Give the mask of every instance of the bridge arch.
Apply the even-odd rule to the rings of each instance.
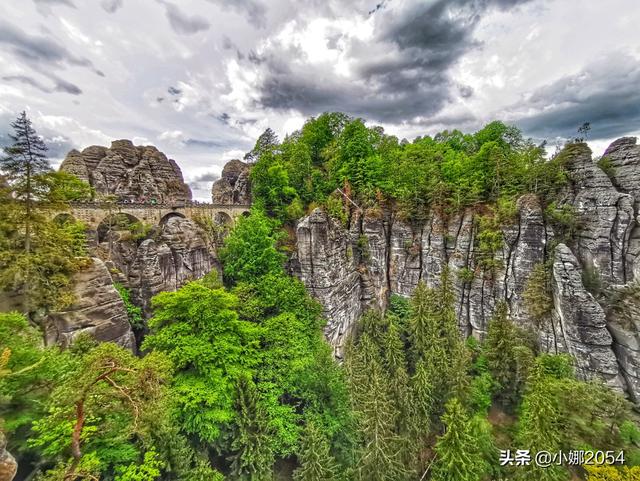
[[[221,226],[231,226],[233,223],[233,219],[228,213],[221,211],[214,213],[214,223]]]
[[[76,219],[74,215],[68,212],[61,212],[63,213],[59,213],[53,217],[53,222],[61,226],[67,224],[67,223],[71,223],[76,221]]]
[[[139,218],[131,214],[122,212],[118,212],[107,215],[98,225],[97,230],[97,234],[98,244],[107,241],[113,233],[127,231],[134,234],[143,229],[143,225]]]
[[[166,214],[160,219],[159,225],[162,226],[166,224],[170,219],[175,218],[180,218],[185,219],[187,218],[183,213],[179,212],[170,212]]]

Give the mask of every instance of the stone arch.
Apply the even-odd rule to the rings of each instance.
[[[224,226],[228,226],[230,227],[233,223],[233,219],[227,213],[222,211],[219,211],[214,214],[214,223],[217,225]]]
[[[63,212],[58,214],[53,217],[53,222],[59,225],[63,225],[68,223],[75,222],[76,220],[75,216],[71,213],[67,212]]]
[[[160,219],[159,225],[162,226],[166,224],[171,218],[179,218],[186,219],[185,215],[179,212],[169,212]]]
[[[118,212],[107,215],[98,225],[97,230],[97,235],[98,243],[101,243],[109,239],[112,233],[127,231],[133,233],[134,231],[142,228],[142,222],[138,218],[131,214],[123,212]]]
[[[244,211],[240,214],[244,217],[248,217],[250,215],[250,211]]]

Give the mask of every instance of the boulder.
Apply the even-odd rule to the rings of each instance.
[[[191,199],[191,190],[184,182],[181,171],[176,162],[168,158],[154,146],[134,146],[130,140],[117,140],[112,143],[110,148],[99,146],[91,146],[81,151],[71,150],[60,166],[60,170],[71,173],[88,182],[96,191],[98,198],[114,194],[120,201],[141,202],[153,201],[166,204],[184,202]]]
[[[125,306],[118,292],[115,288],[109,271],[103,261],[98,258],[92,258],[91,264],[72,276],[74,303],[65,310],[50,313],[45,320],[45,337],[47,344],[58,344],[64,346],[69,346],[78,335],[85,333],[102,342],[114,342],[127,349],[135,350],[135,342]]]
[[[212,202],[215,204],[234,205],[247,205],[251,203],[251,193],[249,177],[250,165],[234,158],[234,160],[229,161],[224,167],[220,179],[213,183],[212,188]]]

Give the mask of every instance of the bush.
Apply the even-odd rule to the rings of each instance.
[[[610,158],[605,156],[603,156],[597,161],[597,165],[602,169],[609,178],[611,178],[615,177],[615,168]]]
[[[533,318],[540,324],[549,316],[553,309],[553,300],[550,286],[551,276],[551,271],[550,266],[544,263],[540,263],[535,265],[527,281],[523,295],[525,306]]]
[[[131,302],[131,295],[129,289],[128,289],[120,283],[114,282],[113,285],[118,292],[125,306],[127,312],[130,325],[135,329],[141,330],[145,327],[142,309]]]
[[[553,201],[545,210],[545,216],[548,222],[551,224],[558,239],[564,242],[570,243],[574,240],[578,230],[579,230],[579,223],[576,211],[572,205],[566,204],[559,206]]]

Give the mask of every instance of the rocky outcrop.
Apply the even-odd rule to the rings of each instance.
[[[74,287],[73,291],[74,301],[71,306],[63,311],[49,313],[45,321],[45,336],[47,344],[59,344],[63,346],[69,346],[78,335],[85,333],[90,335],[98,341],[109,342],[114,342],[128,349],[134,350],[135,343],[125,306],[118,292],[115,288],[109,271],[103,261],[98,258],[93,258],[91,264],[74,275],[72,279]]]
[[[576,257],[566,245],[560,244],[556,247],[553,262],[553,295],[555,308],[553,314],[554,345],[548,347],[548,351],[569,353],[574,357],[576,372],[580,377],[588,379],[596,375],[618,390],[623,391],[624,381],[619,373],[618,363],[612,348],[612,338],[607,328],[606,316],[602,307],[586,289],[583,284],[581,267]]]
[[[328,323],[324,331],[338,358],[342,355],[345,339],[351,327],[361,315],[365,307],[361,301],[362,295],[361,279],[351,240],[347,231],[320,209],[316,209],[299,223],[297,229],[297,273],[312,295],[322,303]]]
[[[150,301],[152,297],[160,292],[176,290],[190,280],[201,278],[213,269],[217,268],[218,264],[211,251],[200,228],[191,220],[176,216],[170,218],[162,225],[157,227],[157,231],[148,238],[139,242],[125,239],[112,243],[110,257],[114,265],[122,274],[121,282],[130,288],[133,300],[148,316],[151,311]],[[100,246],[103,256],[109,257],[107,241]]]
[[[597,272],[606,285],[627,283],[628,277],[626,270],[626,253],[634,221],[634,202],[631,195],[619,192],[605,173],[592,159],[590,149],[583,143],[568,145],[562,153],[566,160],[565,165],[570,175],[571,190],[565,201],[573,206],[576,212],[579,229],[577,234],[576,253],[584,268]]]
[[[247,205],[251,203],[251,197],[249,177],[250,165],[234,158],[234,160],[229,161],[224,167],[220,179],[213,183],[212,188],[212,203],[229,205],[227,204]]]
[[[6,449],[7,444],[6,439],[4,433],[0,431],[0,481],[12,481],[16,475],[18,466],[15,459]]]
[[[191,199],[191,191],[185,183],[178,165],[155,147],[151,146],[134,146],[130,140],[119,140],[112,142],[111,147],[91,146],[81,151],[71,150],[62,163],[60,170],[74,174],[91,185],[99,196],[115,195],[121,201],[139,202],[178,203]]]
[[[514,322],[537,333],[541,348],[549,352],[568,353],[575,358],[576,371],[583,379],[600,378],[617,390],[626,390],[633,400],[640,400],[640,290],[636,286],[640,237],[636,221],[640,190],[640,150],[632,139],[620,139],[605,152],[615,171],[611,179],[591,157],[591,152],[585,144],[570,144],[561,155],[571,180],[560,204],[569,204],[576,215],[578,231],[570,245],[558,243],[551,227],[546,221],[540,201],[535,195],[526,195],[517,200],[517,216],[500,224],[502,246],[489,258],[479,247],[479,217],[493,215],[481,206],[453,215],[431,212],[421,224],[407,224],[391,209],[362,213],[352,210],[347,227],[343,226],[318,209],[300,221],[297,229],[298,243],[292,270],[323,305],[328,321],[327,336],[339,357],[346,337],[357,319],[370,307],[385,307],[390,295],[409,296],[419,281],[435,287],[445,266],[449,268],[461,333],[479,338],[484,336],[497,303],[505,300]],[[528,310],[525,293],[532,270],[541,263],[551,264],[550,313],[545,320],[535,319]],[[583,279],[596,272],[606,295],[590,292]],[[618,292],[615,302],[608,294]]]

